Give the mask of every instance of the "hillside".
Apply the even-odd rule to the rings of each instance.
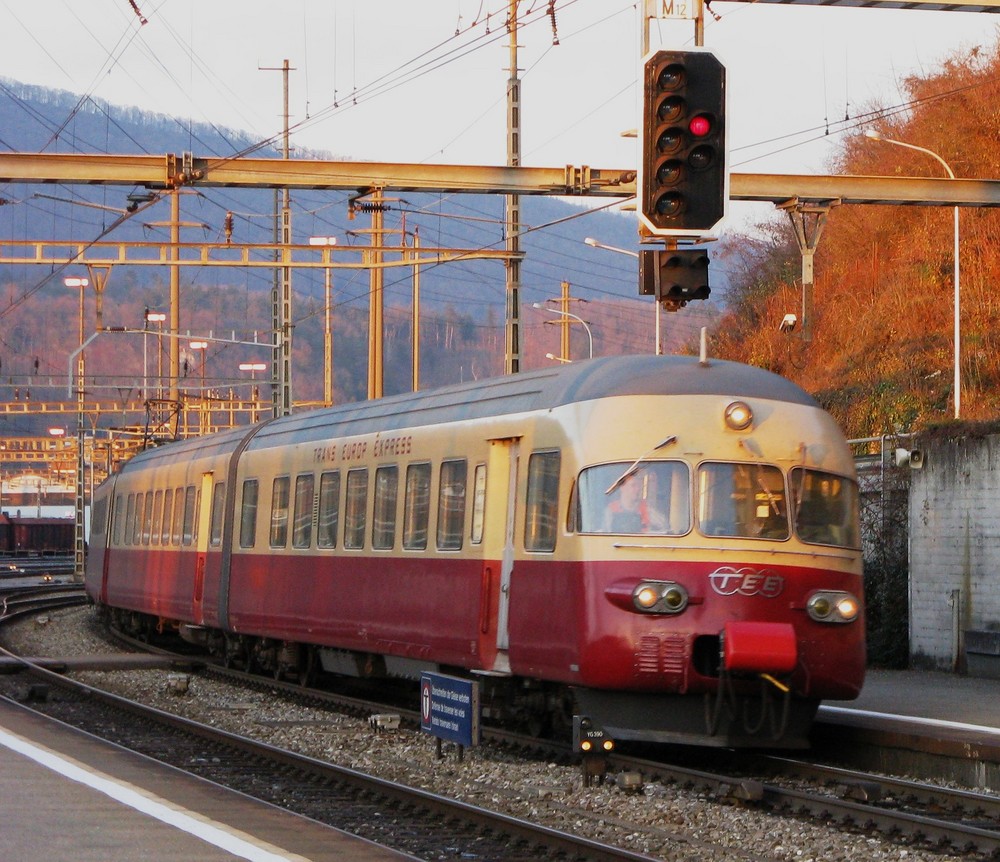
[[[562,281],[570,282],[572,297],[589,301],[573,308],[591,324],[596,354],[648,352],[653,344],[653,303],[637,299],[636,259],[583,245],[587,235],[622,248],[636,248],[635,214],[585,211],[603,200],[568,203],[554,198],[522,197],[522,218],[528,229],[522,240],[522,366],[546,364],[545,352],[560,352],[557,318],[530,306],[559,295]],[[0,145],[14,151],[232,155],[255,146],[243,133],[105,103],[0,79]],[[422,382],[428,386],[501,373],[503,365],[504,270],[501,263],[473,261],[421,268]],[[78,296],[62,285],[63,275],[87,275],[79,265],[62,273],[46,266],[8,265],[0,268],[0,397],[10,400],[31,390],[35,399],[55,400],[65,396],[67,357],[78,343]],[[162,201],[132,217],[125,211],[132,188],[10,185],[0,187],[0,235],[13,240],[166,241],[169,205]],[[181,270],[181,329],[194,335],[225,332],[266,341],[270,330],[272,271],[187,266]],[[411,195],[392,201],[385,222],[397,244],[402,230],[420,233],[422,247],[503,247],[503,201],[501,197]],[[182,197],[183,241],[222,241],[226,214],[232,212],[234,242],[270,242],[273,235],[274,192],[208,188]],[[366,397],[368,275],[353,269],[333,276],[335,397],[340,402]],[[312,400],[322,395],[323,275],[318,269],[293,275],[294,398]],[[138,337],[99,340],[88,351],[89,389],[96,395],[118,397],[142,387],[144,350],[147,376],[162,362],[163,340]],[[145,308],[167,310],[169,273],[165,267],[115,266],[108,283],[104,324],[141,327]],[[347,193],[295,192],[292,196],[293,241],[305,243],[311,235],[337,236],[340,242],[366,243],[367,217],[348,218]],[[386,393],[408,389],[410,362],[410,271],[396,268],[386,273]],[[206,386],[246,385],[235,370],[240,361],[262,358],[260,349],[210,348],[205,368]],[[664,317],[668,348],[679,349],[716,310],[711,302]],[[583,356],[588,342],[579,325],[574,327],[572,355]],[[92,291],[86,292],[85,333],[95,330]],[[201,371],[191,356],[189,370]]]
[[[811,344],[778,331],[784,313],[801,313],[799,254],[786,219],[763,227],[759,235],[746,241],[743,272],[734,279],[729,312],[717,327],[717,350],[728,357],[758,364],[796,380],[820,399],[852,437],[874,436],[897,430],[910,431],[953,420],[953,210],[949,208],[842,206],[831,211],[816,257],[814,336]],[[936,70],[903,81],[908,101],[904,109],[873,105],[873,119],[848,137],[830,173],[942,177],[944,168],[930,155],[864,136],[864,128],[874,128],[885,137],[927,148],[939,154],[959,177],[1000,177],[1000,45],[989,51],[953,57]],[[996,289],[1000,273],[1000,252],[993,241],[1000,233],[1000,211],[965,208],[960,214],[962,420],[994,420],[1000,412],[1000,310]]]

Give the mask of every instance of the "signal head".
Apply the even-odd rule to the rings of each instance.
[[[701,236],[712,231],[725,214],[728,204],[728,167],[726,121],[726,69],[712,53],[702,50],[689,51],[657,51],[644,60],[643,84],[642,150],[639,173],[639,216],[644,226],[654,236]]]

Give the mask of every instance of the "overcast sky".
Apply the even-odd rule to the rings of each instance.
[[[296,145],[363,161],[503,164],[505,160],[506,0],[383,0],[196,2],[189,0],[134,0],[147,24],[141,24],[130,0],[35,0],[0,0],[0,76],[91,95],[95,98],[244,129],[263,139],[281,131],[282,74],[268,70],[290,60],[290,111]],[[711,7],[721,20],[707,20],[705,44],[728,64],[731,98],[732,169],[741,172],[824,172],[831,145],[873,101],[897,103],[896,82],[909,73],[930,70],[949,54],[993,41],[996,16],[972,13],[822,8],[718,2]],[[640,17],[635,4],[619,0],[559,0],[554,31],[547,0],[521,0],[521,50],[524,164],[548,166],[568,164],[608,168],[634,167],[636,141],[620,135],[636,124]],[[684,47],[692,45],[691,22],[662,22],[652,33],[653,46]]]

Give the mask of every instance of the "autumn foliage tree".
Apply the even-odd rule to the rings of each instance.
[[[846,205],[831,210],[815,260],[815,301],[811,343],[778,331],[778,321],[801,305],[798,250],[788,221],[775,221],[749,240],[743,268],[734,274],[729,311],[716,330],[716,351],[722,356],[761,365],[791,378],[815,395],[835,416],[851,438],[914,430],[947,421],[953,414],[953,215],[951,207],[921,207]],[[960,178],[1000,178],[1000,42],[989,48],[953,56],[935,71],[903,80],[904,107],[875,106],[846,138],[830,170],[837,174],[942,177],[944,168],[930,155],[864,137],[866,129],[937,152]],[[1000,211],[965,207],[960,213],[962,420],[991,420],[1000,415],[1000,252],[994,240],[1000,233]]]

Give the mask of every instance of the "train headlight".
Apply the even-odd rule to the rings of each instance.
[[[645,581],[639,583],[633,591],[633,604],[637,610],[649,613],[676,614],[682,612],[687,606],[689,602],[689,596],[687,590],[682,586],[674,582],[662,581]]]
[[[645,610],[649,610],[653,608],[660,599],[660,594],[658,590],[651,586],[647,585],[640,585],[634,595],[634,602],[638,609]]]
[[[848,592],[834,591],[821,591],[812,594],[807,601],[806,610],[810,617],[818,622],[833,623],[849,623],[857,619],[860,611],[860,604],[857,598]]]
[[[727,406],[724,414],[725,422],[728,428],[737,431],[743,431],[749,429],[753,422],[753,412],[749,405],[741,401],[734,401]]]

